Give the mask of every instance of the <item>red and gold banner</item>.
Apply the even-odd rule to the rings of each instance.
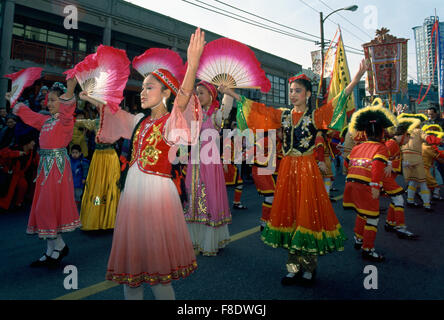
[[[395,94],[401,92],[405,93],[407,88],[407,43],[408,39],[399,39],[388,34],[388,29],[383,28],[377,31],[377,37],[369,43],[363,45],[365,56],[371,63],[371,68],[368,72],[367,84],[370,95]]]

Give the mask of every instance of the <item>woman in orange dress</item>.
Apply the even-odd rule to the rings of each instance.
[[[237,119],[240,129],[247,127],[254,131],[258,129],[269,130],[283,128],[283,152],[284,156],[280,164],[272,209],[266,226],[262,232],[261,239],[267,244],[273,247],[283,247],[289,250],[287,265],[288,274],[281,280],[283,285],[300,283],[305,284],[310,284],[314,282],[317,263],[317,256],[330,252],[343,250],[343,242],[346,238],[341,226],[338,222],[324,185],[322,176],[318,168],[314,154],[315,141],[318,130],[326,129],[331,122],[335,108],[341,111],[353,89],[367,69],[364,59],[360,65],[360,69],[351,83],[336,98],[319,108],[314,110],[310,106],[309,100],[312,94],[311,80],[303,74],[289,79],[290,85],[290,98],[293,108],[285,110],[276,109],[247,99],[237,94],[231,89],[220,87],[221,92],[233,96],[237,101]]]

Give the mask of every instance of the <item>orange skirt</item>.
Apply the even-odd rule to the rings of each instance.
[[[282,159],[279,170],[274,199],[269,221],[262,233],[262,239],[265,243],[274,247],[283,247],[289,249],[291,253],[298,252],[315,255],[320,255],[334,251],[340,251],[344,249],[343,242],[346,237],[336,216],[324,185],[323,178],[317,165],[314,154],[300,156],[287,156]]]

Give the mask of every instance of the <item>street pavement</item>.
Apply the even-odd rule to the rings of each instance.
[[[338,175],[334,184],[338,190],[332,194],[338,200],[332,204],[348,238],[343,252],[331,253],[319,258],[316,283],[313,287],[282,286],[280,280],[286,273],[285,263],[287,258],[287,250],[280,248],[274,249],[262,243],[258,226],[261,210],[262,197],[257,194],[254,184],[247,180],[241,200],[249,210],[232,210],[233,221],[229,228],[234,240],[215,257],[197,256],[198,269],[188,278],[172,282],[178,300],[329,300],[333,299],[356,300],[403,300],[444,299],[444,251],[441,246],[444,242],[444,201],[433,206],[436,212],[428,213],[421,209],[406,208],[406,222],[410,230],[420,235],[420,239],[415,241],[398,239],[395,234],[386,232],[383,227],[386,215],[381,214],[376,241],[376,249],[387,256],[384,263],[374,263],[362,260],[360,252],[353,248],[353,231],[355,212],[343,210],[341,197],[344,186],[344,176]],[[60,268],[54,270],[29,268],[29,263],[41,256],[46,249],[46,242],[25,233],[30,207],[25,210],[0,214],[0,253],[1,257],[0,272],[1,277],[0,300],[50,300],[54,299],[87,300],[123,300],[123,287],[104,280],[107,263],[112,241],[112,230],[87,232],[79,230],[62,235],[71,251],[63,260]],[[64,288],[75,273],[65,266],[73,266],[77,271],[77,288]],[[154,299],[150,289],[145,287],[145,299]],[[382,208],[388,208],[388,198],[383,198],[380,203]],[[234,188],[228,188],[230,204],[233,200]],[[364,270],[369,264],[377,267],[369,273]],[[370,275],[372,288],[368,288],[369,279]]]

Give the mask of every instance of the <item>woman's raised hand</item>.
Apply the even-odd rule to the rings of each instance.
[[[205,40],[205,33],[199,28],[197,28],[194,34],[191,35],[190,41],[187,52],[187,60],[189,67],[191,67],[197,69],[199,64],[199,61],[206,43]]]

